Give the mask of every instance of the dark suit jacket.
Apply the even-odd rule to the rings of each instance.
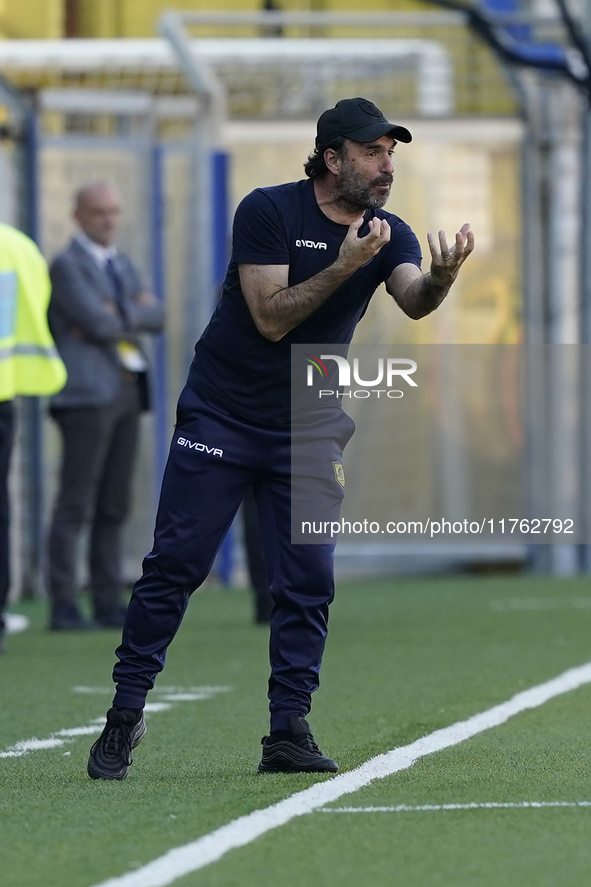
[[[115,345],[118,340],[125,339],[141,347],[136,334],[143,331],[154,333],[161,330],[163,321],[162,305],[143,305],[136,299],[142,288],[141,281],[130,260],[124,254],[116,254],[114,261],[121,281],[123,311],[112,311],[115,301],[114,284],[89,253],[77,240],[73,239],[67,248],[55,258],[50,267],[52,294],[48,312],[49,323],[56,345],[68,371],[68,380],[64,388],[51,401],[53,407],[91,407],[109,403],[119,394],[122,382],[122,368]]]

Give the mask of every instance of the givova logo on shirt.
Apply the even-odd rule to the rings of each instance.
[[[303,247],[317,249],[321,249],[326,250],[328,245],[324,242],[319,242],[308,240],[296,239],[295,244],[298,247]]]

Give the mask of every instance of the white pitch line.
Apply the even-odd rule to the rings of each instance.
[[[422,805],[418,806],[401,805],[395,806],[324,808],[318,811],[322,813],[353,813],[412,812],[448,811],[463,810],[486,809],[558,808],[591,807],[591,801],[581,801],[573,802],[557,801],[547,802],[526,801],[522,802],[484,802],[478,803],[474,802],[461,804]]]
[[[99,718],[90,724],[81,727],[71,728],[66,728],[55,732],[45,739],[38,739],[34,737],[30,739],[18,741],[13,745],[0,752],[0,759],[7,758],[20,757],[30,752],[55,748],[62,747],[74,738],[78,736],[96,734],[100,733],[101,726],[104,722],[104,718]]]
[[[76,737],[88,735],[98,735],[105,722],[104,716],[95,719],[87,725],[77,727],[61,729],[52,733],[49,737],[44,739],[32,738],[18,741],[0,752],[0,759],[20,757],[31,752],[62,747]],[[170,710],[174,704],[181,702],[208,700],[218,693],[230,691],[231,687],[221,687],[205,686],[192,688],[192,693],[182,692],[182,688],[171,688],[179,691],[174,694],[165,696],[166,702],[150,702],[145,704],[145,713],[152,713]],[[74,692],[89,694],[106,692],[101,688],[77,687],[72,688]],[[105,691],[111,693],[112,689]]]
[[[0,758],[20,757],[31,751],[55,748],[63,746],[66,741],[56,738],[49,738],[41,740],[32,737],[32,739],[19,741],[2,752],[0,752]]]
[[[298,817],[319,809],[343,796],[354,792],[375,780],[384,778],[408,768],[421,758],[458,744],[476,735],[501,724],[523,711],[539,707],[551,699],[591,682],[591,662],[569,670],[549,681],[517,694],[509,700],[483,712],[434,732],[411,743],[370,759],[357,768],[298,792],[271,806],[245,815],[190,843],[172,850],[135,871],[104,881],[94,887],[163,887],[222,858],[230,850],[247,845],[262,835]]]

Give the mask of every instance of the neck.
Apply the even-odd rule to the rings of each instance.
[[[341,199],[328,176],[314,180],[314,191],[317,203],[322,212],[330,219],[340,224],[349,225],[365,213],[366,208],[354,207]]]
[[[103,249],[111,249],[113,245],[112,242],[106,243],[101,242],[97,240],[81,228],[80,227],[79,232],[86,240],[95,245]]]

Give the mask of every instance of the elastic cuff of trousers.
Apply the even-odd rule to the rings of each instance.
[[[296,711],[290,710],[283,712],[275,712],[271,714],[270,725],[270,732],[290,732],[290,718],[294,717],[302,717],[307,718],[309,711]]]
[[[112,705],[120,708],[137,710],[144,709],[146,700],[144,692],[135,688],[120,687],[117,688]]]

